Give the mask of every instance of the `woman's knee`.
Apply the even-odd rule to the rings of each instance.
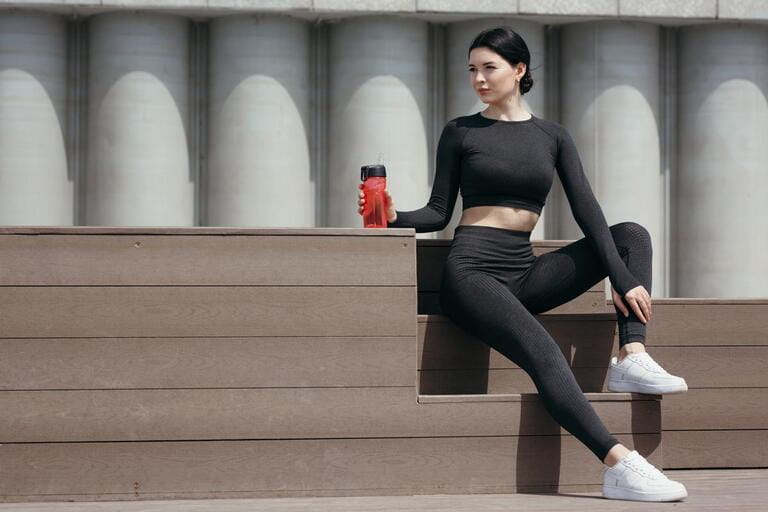
[[[635,249],[645,250],[652,254],[652,240],[649,231],[638,222],[628,221],[612,225],[610,228],[618,244],[626,246]]]

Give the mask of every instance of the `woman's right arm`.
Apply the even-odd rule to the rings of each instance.
[[[450,221],[456,201],[459,188],[460,174],[460,164],[463,139],[467,129],[458,127],[455,118],[446,124],[440,136],[436,153],[436,168],[435,177],[430,198],[426,206],[416,210],[408,211],[402,211],[396,210],[396,218],[394,222],[388,223],[388,227],[397,228],[415,228],[416,232],[432,232],[444,229]]]

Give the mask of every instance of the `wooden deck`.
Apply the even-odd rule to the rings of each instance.
[[[595,511],[692,511],[710,511],[737,510],[741,512],[764,511],[768,502],[768,469],[730,470],[670,470],[665,473],[686,485],[690,496],[685,501],[672,503],[644,503],[603,499],[598,493],[560,494],[499,494],[386,496],[303,498],[174,500],[127,502],[83,502],[73,503],[61,502],[0,504],[0,511],[29,512],[264,512],[273,512],[307,510],[329,512],[362,512],[366,511],[411,512],[435,511],[448,512],[490,512],[518,510],[562,512]]]

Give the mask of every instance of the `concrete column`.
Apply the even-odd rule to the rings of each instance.
[[[679,142],[678,151],[679,171],[674,198],[676,221],[674,237],[676,244],[672,276],[675,280],[675,296],[687,297],[764,297],[768,295],[768,229],[765,224],[768,179],[768,27],[755,25],[713,24],[681,28],[679,47]]]
[[[661,151],[660,112],[663,99],[660,89],[660,35],[658,26],[639,22],[607,21],[571,24],[563,28],[561,43],[561,121],[574,137],[586,173],[609,225],[625,221],[635,221],[650,231],[653,245],[653,263],[652,296],[664,296],[666,292],[664,261],[664,181],[661,169]],[[584,235],[575,222],[564,193],[561,199],[558,239],[578,239]]]
[[[85,199],[86,223],[90,225],[137,225],[188,226],[194,224],[194,178],[190,172],[187,136],[189,109],[188,21],[184,18],[170,15],[135,13],[110,13],[94,16],[90,23],[88,156]]]
[[[239,16],[218,18],[211,21],[210,42],[210,111],[208,184],[207,197],[207,225],[250,226],[315,227],[315,178],[311,172],[310,138],[312,126],[310,99],[312,84],[310,77],[310,27],[305,21],[284,16],[263,15],[256,17]]]
[[[47,14],[6,11],[0,13],[0,225],[72,225],[74,218],[74,176],[67,170],[66,145],[66,131],[67,121],[66,24],[62,17]]]
[[[388,16],[373,16],[347,19],[331,25],[329,37],[329,56],[328,191],[328,221],[330,226],[362,227],[362,218],[357,212],[357,187],[360,182],[360,166],[367,164],[384,163],[388,173],[388,187],[398,210],[413,210],[426,205],[432,188],[432,177],[429,172],[430,94],[428,87],[429,71],[428,24],[420,20]],[[418,238],[434,238],[434,233],[421,233]]]
[[[468,51],[473,39],[483,30],[502,25],[510,25],[525,41],[531,54],[531,71],[534,81],[534,87],[522,97],[524,107],[538,117],[547,119],[545,107],[547,101],[546,86],[547,69],[544,65],[546,55],[544,30],[541,24],[522,20],[502,18],[486,18],[474,20],[452,23],[447,26],[445,70],[446,84],[446,122],[455,117],[474,114],[487,108],[487,104],[480,99],[473,88],[468,68]],[[460,193],[451,222],[444,232],[445,238],[453,238],[453,233],[461,217],[463,204]],[[530,239],[545,239],[544,227],[546,215],[549,209],[546,204]]]

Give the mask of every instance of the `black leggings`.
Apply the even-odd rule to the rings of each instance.
[[[606,277],[607,272],[586,236],[557,250],[538,256],[533,255],[529,232],[485,226],[458,225],[456,229],[443,273],[440,300],[443,313],[460,327],[490,346],[515,363],[530,375],[547,410],[557,422],[586,445],[601,461],[618,441],[608,431],[581,390],[565,357],[552,337],[532,315],[547,311],[577,297]],[[617,249],[628,269],[651,294],[652,247],[650,235],[644,227],[634,222],[625,222],[609,226]],[[615,306],[618,321],[620,346],[633,341],[645,342],[646,327],[626,303],[628,318]]]

